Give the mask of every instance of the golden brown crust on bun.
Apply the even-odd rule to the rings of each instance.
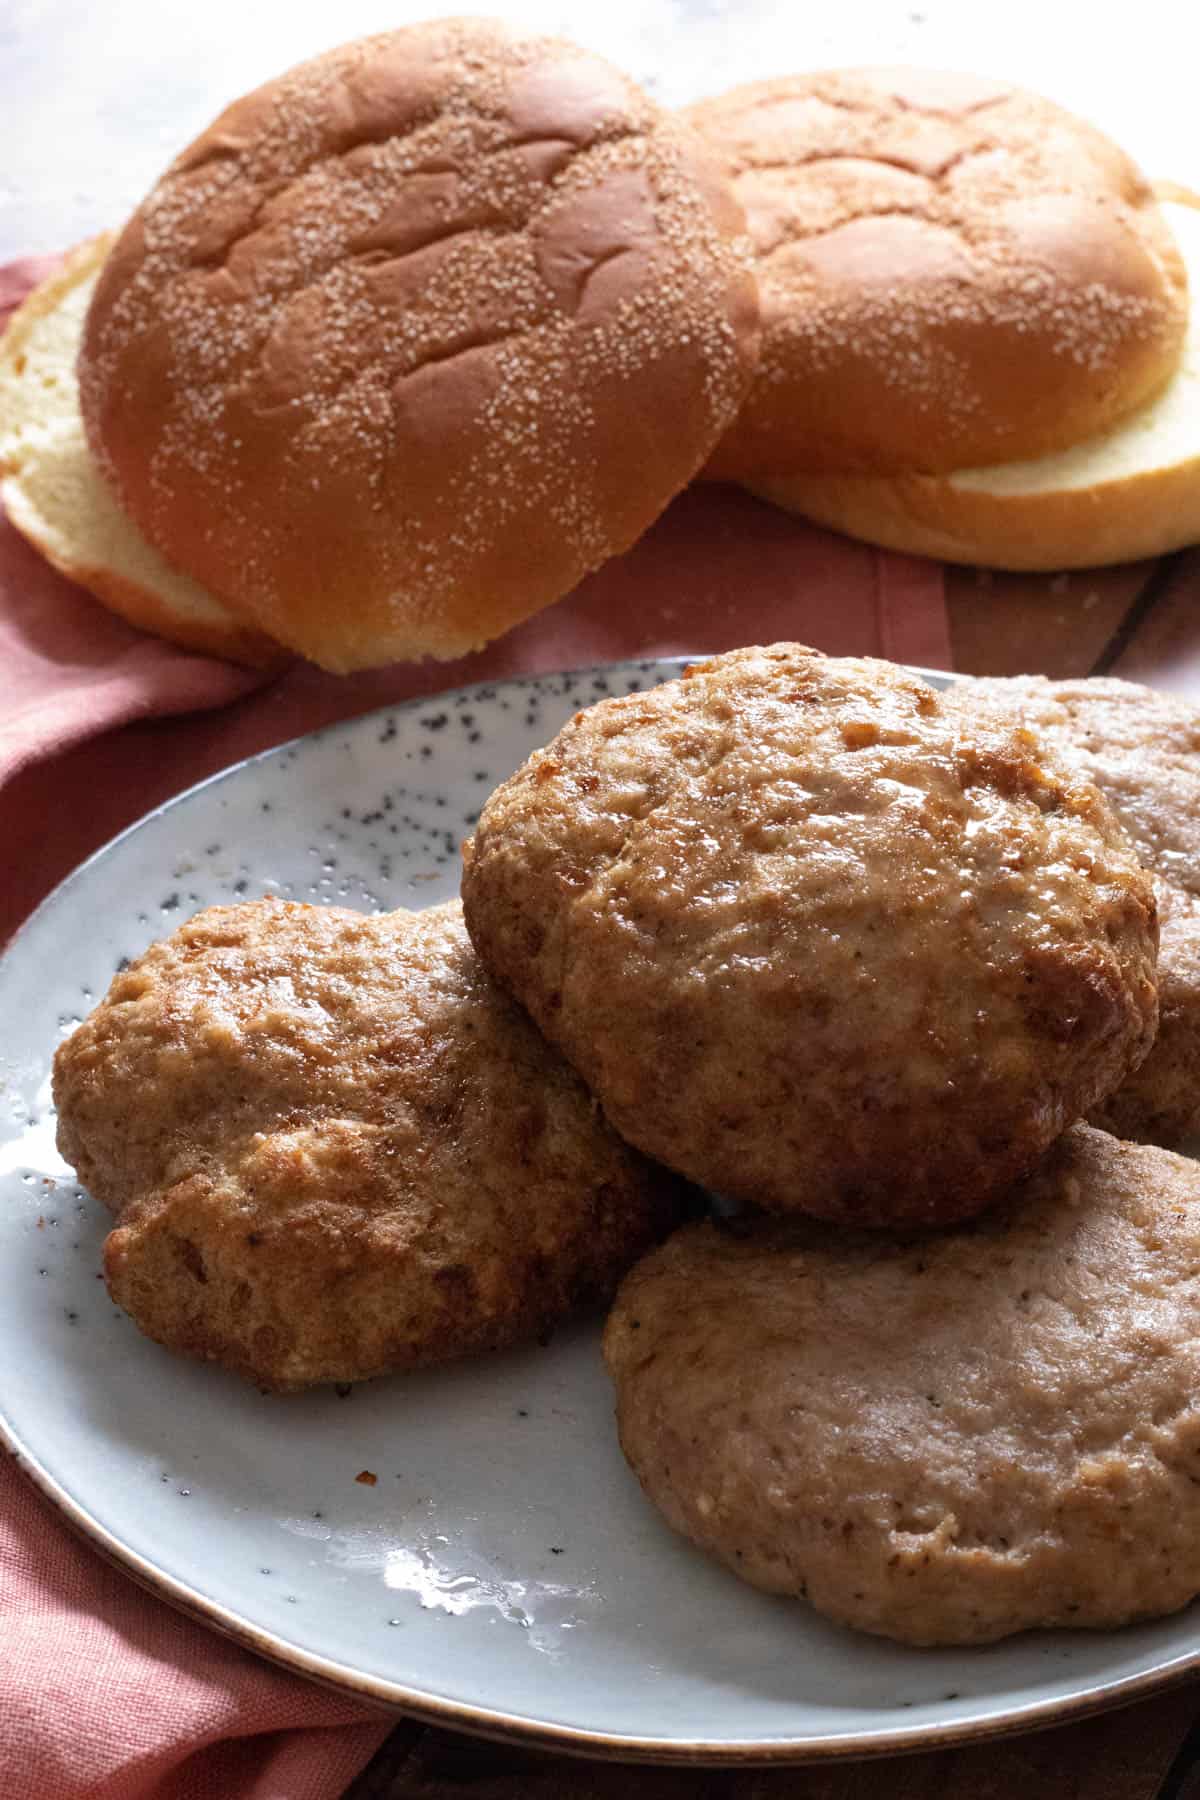
[[[1035,95],[977,77],[911,69],[866,69],[822,72],[751,84],[684,111],[718,153],[747,214],[762,292],[765,337],[758,374],[742,412],[708,466],[713,477],[752,481],[817,471],[876,473],[947,470],[1042,454],[1105,430],[1142,403],[1167,379],[1179,355],[1187,313],[1186,274],[1151,189],[1129,158],[1092,126]]]
[[[517,36],[495,21],[446,20],[360,41],[314,59],[236,103],[174,163],[125,230],[103,274],[89,317],[79,372],[89,440],[127,510],[147,537],[253,623],[328,668],[345,669],[419,655],[452,656],[477,646],[567,592],[583,574],[634,541],[703,462],[741,403],[757,347],[757,302],[736,205],[695,138],[606,63],[566,42]]]
[[[0,342],[0,494],[9,522],[53,565],[129,623],[186,648],[258,668],[288,661],[288,654],[185,575],[168,565],[120,510],[88,450],[79,407],[74,361],[90,294],[113,240],[104,234],[78,247],[53,274],[35,288],[12,316]]]
[[[940,474],[857,475],[836,473],[786,475],[747,483],[764,498],[854,536],[891,548],[954,562],[1018,570],[1047,570],[1091,567],[1162,555],[1200,541],[1200,305],[1194,304],[1177,372],[1143,405],[1110,430],[1064,450],[1040,457]],[[1192,295],[1200,295],[1200,201],[1178,188],[1163,186],[1163,207],[1190,273]]]
[[[882,547],[962,565],[1031,572],[1101,567],[1164,555],[1200,541],[1200,463],[1152,471],[1119,484],[1119,492],[1087,488],[1028,494],[1018,501],[983,490],[964,488],[950,478],[912,474],[888,477],[798,476],[748,483],[760,497],[845,534]]]

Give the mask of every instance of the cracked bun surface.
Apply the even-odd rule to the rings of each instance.
[[[680,681],[589,707],[491,796],[466,853],[462,903],[479,956],[579,1070],[624,1138],[702,1185],[757,1206],[867,1224],[931,1223],[971,1215],[1026,1171],[1062,1131],[1112,1091],[1147,1052],[1155,1030],[1157,929],[1152,885],[1102,795],[1046,754],[1033,734],[979,711],[968,717],[917,677],[881,661],[829,658],[794,644],[736,651],[697,665]]]
[[[1129,158],[1095,128],[1036,95],[976,76],[915,69],[831,70],[751,84],[686,109],[683,116],[709,140],[744,207],[757,258],[764,322],[763,356],[746,404],[708,466],[713,477],[750,481],[830,471],[876,473],[955,470],[1062,450],[1119,422],[1165,382],[1181,356],[1188,313],[1185,267],[1150,186]]]
[[[1059,1140],[1034,1175],[971,1228],[905,1241],[796,1223],[762,1223],[736,1236],[709,1223],[687,1227],[642,1262],[623,1283],[604,1338],[623,1449],[646,1492],[672,1526],[760,1589],[802,1597],[839,1622],[914,1644],[981,1644],[1033,1626],[1115,1626],[1182,1608],[1200,1589],[1200,1288],[1200,1171],[1191,1160],[1079,1126]]]
[[[607,1301],[627,1266],[679,1219],[679,1186],[624,1145],[606,1125],[580,1082],[483,972],[468,942],[457,901],[428,911],[368,917],[338,909],[266,900],[204,911],[117,976],[106,998],[58,1050],[53,1073],[61,1149],[95,1197],[117,1214],[103,1257],[109,1292],[146,1334],[172,1350],[221,1363],[265,1388],[286,1391],[322,1382],[348,1382],[536,1338],[578,1307]]]
[[[1160,920],[1160,946],[1158,962],[1159,1026],[1154,1045],[1142,1065],[1092,1114],[1093,1122],[1120,1135],[1177,1147],[1200,1136],[1200,708],[1180,697],[1114,678],[1090,678],[1064,682],[1034,676],[977,680],[954,689],[961,702],[1003,710],[1037,733],[1065,762],[1104,793],[1131,838],[1143,866],[1154,873]]]
[[[114,245],[90,306],[79,365],[82,410],[92,451],[125,511],[161,554],[274,639],[334,670],[469,651],[564,594],[587,572],[634,541],[699,468],[740,405],[757,351],[758,307],[739,208],[699,139],[606,63],[566,41],[518,36],[495,20],[449,19],[359,41],[316,58],[233,104],[168,170]]]

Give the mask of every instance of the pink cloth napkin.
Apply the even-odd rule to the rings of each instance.
[[[390,1725],[361,1706],[275,1669],[145,1593],[70,1535],[7,1459],[0,1462],[0,1791],[13,1800],[56,1800],[85,1795],[94,1800],[326,1800],[341,1793],[386,1737]]]
[[[799,638],[831,652],[879,654],[914,664],[949,667],[949,639],[939,567],[877,552],[804,524],[733,489],[698,487],[680,497],[634,551],[606,566],[564,601],[479,654],[452,665],[404,665],[341,680],[302,664],[270,678],[174,649],[131,630],[47,566],[0,515],[0,831],[7,877],[0,898],[0,943],[49,889],[89,852],[160,800],[234,760],[335,719],[475,680],[677,652],[713,652],[749,643]],[[374,1715],[267,1665],[151,1598],[78,1544],[10,1464],[0,1463],[0,1793],[50,1800],[325,1800],[341,1793],[387,1732]],[[51,263],[41,259],[0,269],[0,322]]]

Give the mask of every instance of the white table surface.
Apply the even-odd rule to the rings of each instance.
[[[1151,174],[1200,186],[1200,129],[1196,125],[1200,7],[1195,0],[1140,0],[1119,9],[1065,0],[797,0],[514,0],[509,6],[485,8],[522,25],[565,33],[613,58],[668,103],[679,103],[748,79],[809,67],[895,61],[967,68],[1013,79],[1092,117],[1127,147]],[[5,156],[0,168],[0,257],[58,248],[122,220],[167,163],[230,99],[335,42],[431,16],[430,0],[290,0],[0,0],[0,113]]]

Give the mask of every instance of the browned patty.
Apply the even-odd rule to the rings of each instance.
[[[1159,1030],[1148,1057],[1119,1088],[1089,1114],[1092,1122],[1119,1136],[1179,1149],[1200,1140],[1200,899],[1156,877],[1160,922],[1160,949],[1158,966]]]
[[[1151,884],[1104,800],[1004,721],[964,716],[918,679],[884,662],[828,658],[792,644],[721,655],[655,691],[603,702],[579,715],[490,798],[467,854],[462,900],[479,955],[576,1066],[625,1138],[703,1185],[762,1206],[863,1223],[931,1222],[970,1215],[1030,1168],[1060,1132],[1108,1095],[1143,1057],[1154,1034],[1156,922]]]
[[[223,1363],[267,1389],[288,1390],[319,1382],[356,1380],[535,1337],[577,1306],[606,1300],[627,1265],[678,1219],[678,1190],[608,1129],[582,1084],[478,966],[455,902],[423,913],[376,916],[268,900],[203,912],[116,977],[106,998],[59,1049],[53,1070],[61,1150],[93,1193],[118,1216],[104,1251],[109,1291],[146,1334],[174,1350]]]
[[[708,1223],[688,1227],[644,1260],[623,1284],[605,1336],[623,1447],[644,1488],[671,1525],[759,1588],[802,1597],[838,1621],[914,1644],[981,1644],[1033,1626],[1113,1626],[1183,1607],[1200,1589],[1200,1173],[1191,1160],[1079,1126],[1061,1138],[1029,1181],[973,1226],[907,1241],[795,1222],[762,1225],[737,1238]]]
[[[1158,1035],[1148,1057],[1120,1089],[1091,1113],[1094,1122],[1123,1136],[1178,1147],[1200,1136],[1200,708],[1176,697],[1110,677],[1054,682],[1040,676],[976,681],[965,688],[965,697],[1007,709],[1051,744],[1058,755],[1103,791],[1131,836],[1144,867],[1155,873],[1161,926],[1158,972],[1160,1015]]]
[[[1040,676],[976,680],[954,689],[957,696],[1014,714],[1106,795],[1137,848],[1143,865],[1179,888],[1200,897],[1200,708],[1176,697],[1111,677],[1056,681]]]

